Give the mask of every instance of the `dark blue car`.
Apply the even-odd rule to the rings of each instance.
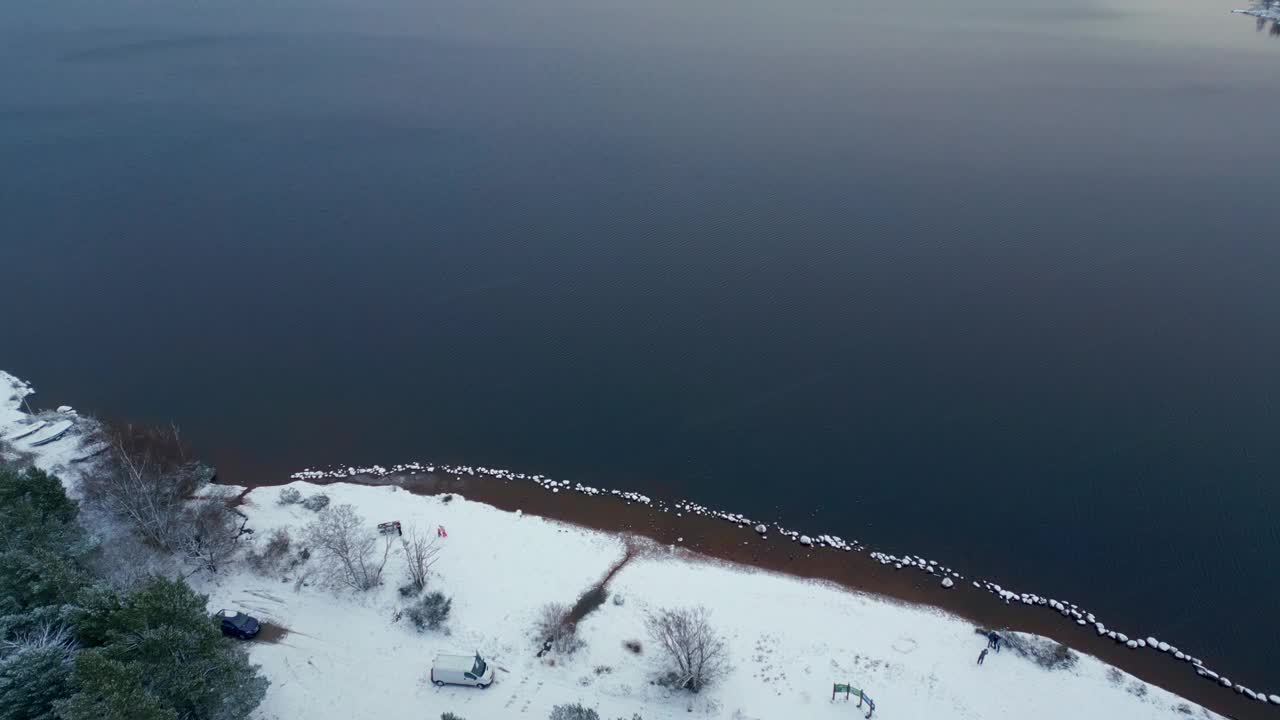
[[[244,613],[232,610],[222,610],[216,615],[220,620],[221,631],[224,635],[248,640],[256,636],[262,628],[258,620]]]

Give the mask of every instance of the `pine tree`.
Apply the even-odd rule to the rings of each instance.
[[[71,669],[74,655],[73,647],[65,635],[46,627],[44,636],[35,636],[6,644],[6,653],[0,661],[0,720],[56,720],[59,716],[54,710],[55,704],[69,694]]]
[[[126,598],[112,598],[106,590],[84,595],[90,607],[80,617],[82,637],[89,641],[101,641],[101,646],[80,653],[73,676],[78,691],[68,708],[84,718],[111,718],[115,708],[128,708],[131,702],[193,720],[240,720],[248,717],[264,696],[268,682],[250,665],[243,648],[222,637],[215,623],[206,612],[206,599],[180,580],[153,578]]]

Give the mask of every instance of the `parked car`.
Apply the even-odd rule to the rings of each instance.
[[[224,609],[218,612],[217,616],[220,620],[221,631],[224,635],[248,640],[256,636],[261,631],[261,624],[256,618],[237,611]]]
[[[437,655],[430,672],[431,681],[438,686],[453,684],[487,688],[493,683],[494,671],[478,653],[473,656],[459,655]]]

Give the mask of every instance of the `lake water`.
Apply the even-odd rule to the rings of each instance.
[[[1276,688],[1279,638],[1280,466],[1280,41],[1220,0],[885,2],[878,0],[542,0],[230,0],[214,3],[8,0],[0,14],[0,366],[36,383],[42,401],[146,421],[176,421],[231,482],[327,464],[434,460],[486,464],[682,498],[929,556],[982,577],[1086,605],[1112,626],[1173,641],[1252,686]]]

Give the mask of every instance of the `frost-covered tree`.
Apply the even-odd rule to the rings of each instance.
[[[0,645],[0,720],[56,720],[59,716],[55,710],[55,704],[69,695],[71,670],[75,647],[65,627],[46,625],[18,636]]]
[[[320,566],[327,584],[334,587],[345,587],[361,591],[368,590],[380,584],[382,574],[396,536],[392,534],[382,536],[380,544],[379,536],[351,505],[340,505],[320,512],[316,520],[306,527],[305,536]]]
[[[728,650],[724,640],[710,625],[708,612],[704,607],[686,608],[664,609],[649,613],[646,617],[646,624],[653,639],[665,653],[671,665],[670,672],[675,686],[696,691],[728,671]]]
[[[435,562],[440,549],[436,544],[436,536],[423,533],[416,527],[412,527],[404,534],[402,541],[405,553],[406,567],[409,583],[419,591],[426,588],[427,582],[431,567]]]

